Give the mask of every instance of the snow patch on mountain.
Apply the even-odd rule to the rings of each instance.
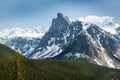
[[[59,48],[59,45],[55,45],[55,44],[51,46],[46,46],[48,47],[41,52],[37,52],[36,55],[33,56],[34,59],[39,58],[46,58],[50,57],[48,58],[53,57],[57,55],[62,52],[62,49]],[[54,54],[53,55],[53,53],[54,53]]]
[[[99,65],[102,66],[102,64],[96,59],[93,60]]]
[[[90,26],[91,24],[90,23],[82,22],[83,28],[85,30],[87,30]]]
[[[120,59],[115,53],[114,55],[115,57],[119,59]]]
[[[102,50],[103,52],[104,50],[104,49],[102,45],[101,46],[100,37],[101,34],[100,34],[98,35],[97,36],[98,39],[96,40],[98,44]]]
[[[103,54],[108,66],[112,68],[116,68],[115,67],[113,63],[113,60],[105,54]]]

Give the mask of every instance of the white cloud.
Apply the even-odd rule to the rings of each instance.
[[[109,22],[113,21],[113,17],[105,16],[97,16],[89,15],[85,17],[79,17],[78,20],[80,21],[92,23],[96,24],[97,23],[102,23],[106,21],[110,21]]]

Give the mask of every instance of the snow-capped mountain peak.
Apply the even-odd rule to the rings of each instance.
[[[20,53],[26,56],[27,55],[30,53],[31,53],[32,50],[39,44],[42,37],[46,31],[44,29],[40,28],[12,28],[8,29],[5,29],[0,31],[0,41],[1,43],[6,45],[11,48],[14,49],[18,48]]]
[[[106,66],[114,68],[116,67],[117,69],[120,65],[120,64],[114,55],[117,55],[118,58],[120,54],[119,53],[120,45],[118,40],[110,33],[100,28],[104,26],[100,26],[99,28],[99,25],[92,23],[81,21],[73,21],[69,20],[69,18],[60,13],[58,13],[56,18],[54,18],[51,25],[49,30],[48,31],[42,38],[39,44],[28,56],[28,57],[38,59],[50,58],[61,59],[73,59],[82,57],[85,58],[90,59],[88,60],[92,62],[104,66]],[[106,20],[104,19],[105,20],[101,20],[101,24]],[[115,25],[109,23],[108,25],[113,26]],[[107,18],[109,18],[108,16]],[[102,19],[101,17],[100,19]],[[96,18],[97,20],[97,17]]]
[[[0,37],[3,38],[9,38],[20,37],[29,38],[33,38],[42,37],[44,35],[45,31],[41,28],[20,28],[16,27],[18,28],[13,28],[1,30],[0,33]]]

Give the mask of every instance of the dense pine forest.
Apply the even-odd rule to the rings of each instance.
[[[89,63],[86,59],[82,59],[70,60],[39,60],[29,59],[22,56],[19,53],[12,50],[5,46],[0,44],[0,80],[120,80],[120,70],[116,69],[106,68],[108,67],[103,67]]]

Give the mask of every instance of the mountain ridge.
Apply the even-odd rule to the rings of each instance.
[[[0,41],[1,43],[6,45],[12,49],[15,50],[17,48],[18,48],[20,53],[26,56],[27,55],[32,51],[30,50],[34,50],[32,49],[36,47],[34,46],[38,46],[37,45],[40,41],[42,37],[46,31],[47,30],[45,30],[41,28],[38,27],[34,28],[15,28],[5,29],[0,31]]]
[[[120,66],[120,65],[119,61],[114,58],[115,56],[113,55],[117,55],[118,58],[119,56],[119,49],[120,43],[119,45],[119,40],[116,39],[111,33],[107,32],[96,25],[91,23],[87,23],[78,21],[73,22],[73,21],[71,22],[67,16],[63,16],[63,14],[62,13],[58,13],[56,18],[53,19],[52,22],[51,26],[47,33],[44,35],[39,44],[28,57],[34,58],[37,59],[53,58],[57,56],[57,58],[63,58],[60,56],[62,52],[63,53],[64,53],[63,57],[66,57],[64,56],[69,55],[68,58],[78,58],[82,56],[83,57],[87,58],[91,60],[91,62],[96,63],[100,65],[101,64],[102,66],[106,66],[114,68],[119,68]],[[74,47],[71,49],[68,48],[68,51],[64,50],[70,45],[74,43],[74,42],[76,43]],[[84,52],[84,56],[83,54]],[[72,50],[73,49],[73,52]]]
[[[40,37],[40,38],[44,35],[45,31],[45,30],[40,27],[32,28],[23,28],[15,27],[17,28],[4,29],[0,31],[0,38],[6,38],[4,39],[9,38],[19,37],[30,38],[36,38]]]

